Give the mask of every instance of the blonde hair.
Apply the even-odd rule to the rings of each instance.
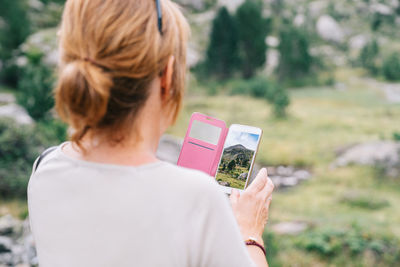
[[[132,130],[136,116],[147,100],[149,93],[149,84],[156,76],[161,74],[166,66],[170,56],[174,56],[175,60],[173,71],[170,102],[173,121],[175,121],[181,107],[185,83],[186,61],[186,44],[189,31],[189,27],[178,6],[169,0],[161,0],[163,26],[161,35],[158,29],[155,1],[147,0],[115,0],[111,1],[97,0],[68,0],[64,10],[60,32],[60,46],[61,58],[58,82],[55,90],[56,108],[61,118],[74,129],[70,139],[78,144],[88,131],[101,132],[114,141],[119,142]]]

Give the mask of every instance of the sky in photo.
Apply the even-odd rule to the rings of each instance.
[[[255,134],[237,131],[229,131],[228,135],[226,139],[224,148],[232,146],[237,144],[241,144],[247,148],[248,149],[255,151],[257,147],[257,143],[259,136],[258,134]]]

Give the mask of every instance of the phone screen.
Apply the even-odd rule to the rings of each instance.
[[[230,129],[226,138],[223,151],[217,172],[216,177],[217,182],[221,185],[239,189],[244,189],[249,173],[250,168],[260,139],[260,135],[243,131]]]

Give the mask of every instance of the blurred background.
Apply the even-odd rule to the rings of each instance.
[[[257,126],[265,130],[257,158],[257,166],[268,166],[269,173],[276,185],[269,221],[264,234],[270,266],[400,266],[400,30],[400,0],[263,0],[179,0],[190,23],[192,34],[188,51],[188,63],[190,71],[183,110],[178,120],[161,142],[159,152],[160,157],[173,162],[187,128],[191,113],[197,111],[225,120],[228,125],[235,123]],[[63,8],[64,0],[0,0],[0,266],[37,266],[37,260],[27,218],[26,188],[34,159],[46,148],[67,139],[66,127],[54,114],[52,92],[56,77],[55,68],[58,58],[56,34]]]

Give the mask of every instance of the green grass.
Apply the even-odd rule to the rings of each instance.
[[[26,218],[28,214],[28,210],[26,200],[16,199],[1,199],[0,197],[0,217],[5,215],[10,214],[15,218],[24,219]]]
[[[336,73],[336,80],[346,84],[348,90],[340,91],[328,87],[295,89],[291,90],[291,105],[288,111],[289,116],[285,121],[272,118],[270,107],[264,100],[241,96],[229,96],[222,93],[215,96],[206,96],[207,89],[198,85],[194,88],[190,88],[187,94],[184,108],[175,126],[168,132],[182,138],[185,134],[191,113],[197,111],[225,120],[228,126],[233,123],[252,125],[262,128],[264,132],[256,160],[263,165],[285,164],[308,167],[313,173],[312,179],[288,190],[275,192],[270,215],[270,223],[296,220],[308,222],[313,228],[330,227],[346,228],[355,223],[363,229],[374,233],[378,236],[386,234],[400,239],[400,179],[390,179],[380,176],[379,172],[370,167],[352,166],[333,169],[330,164],[335,160],[335,150],[355,143],[392,138],[394,132],[400,132],[400,104],[389,104],[380,90],[369,83],[362,77],[363,73],[358,70],[343,70]],[[302,251],[295,247],[289,237],[279,236],[278,261],[285,266],[320,266],[344,261],[349,266],[360,266],[359,262],[346,256],[339,256],[333,259],[326,258],[322,259],[309,252]],[[361,206],[371,204],[359,203],[352,205],[343,202],[343,195],[356,190],[365,198],[374,197],[385,204],[376,209],[367,209]]]
[[[362,77],[363,73],[358,70],[343,70],[335,74],[336,80],[346,84],[348,90],[340,91],[327,87],[294,89],[290,91],[292,103],[288,111],[289,117],[285,120],[274,119],[271,114],[271,108],[264,100],[241,96],[229,96],[223,92],[213,96],[207,96],[208,89],[198,84],[190,86],[185,99],[184,107],[176,124],[167,131],[171,134],[183,138],[192,112],[197,111],[225,120],[227,124],[237,123],[257,126],[263,129],[264,133],[256,160],[263,165],[287,164],[308,167],[314,176],[309,180],[294,188],[275,192],[270,213],[270,224],[286,221],[304,221],[309,223],[311,232],[322,228],[345,229],[355,225],[378,239],[382,236],[389,236],[400,239],[400,179],[391,179],[381,176],[380,172],[370,167],[354,166],[331,169],[331,164],[335,159],[335,150],[350,144],[383,139],[393,139],[393,132],[400,132],[400,105],[387,103],[381,91]],[[272,266],[357,266],[385,266],[385,261],[371,262],[368,255],[353,257],[345,253],[332,257],[322,257],[311,251],[306,251],[296,246],[295,237],[285,236],[275,236],[273,245],[275,252]],[[22,201],[0,201],[0,215],[10,211],[16,216],[23,216],[26,211],[26,204]],[[356,191],[362,197],[343,201],[344,196]],[[365,208],[375,204],[372,199],[377,199],[379,208]],[[267,225],[266,233],[272,234]]]
[[[230,171],[225,171],[219,170],[216,177],[217,180],[220,181],[228,182],[230,185],[230,187],[232,187],[240,189],[244,189],[246,181],[244,180],[240,180],[237,178],[236,178],[239,174],[248,172],[248,168],[243,167],[239,166],[236,166],[234,171],[228,172]]]

